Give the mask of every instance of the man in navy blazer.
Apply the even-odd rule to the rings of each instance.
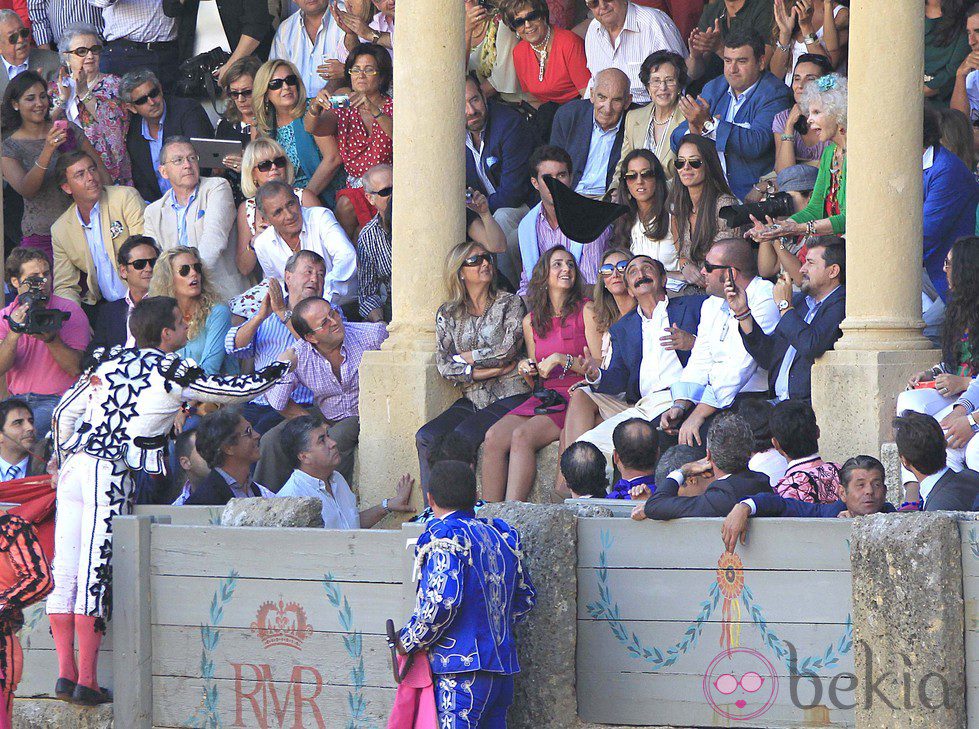
[[[905,483],[906,503],[913,505],[917,502],[920,509],[926,511],[951,510],[971,510],[979,495],[979,473],[966,468],[957,472],[948,467],[946,448],[946,435],[938,421],[932,416],[912,411],[906,411],[894,419],[893,423],[898,454],[903,469],[910,473],[915,480]]]
[[[153,238],[141,235],[129,236],[119,249],[117,256],[118,272],[121,279],[126,283],[128,290],[127,295],[115,301],[104,301],[98,309],[90,348],[121,346],[135,346],[135,340],[130,337],[128,321],[132,308],[147,294],[154,267],[160,251]]]
[[[723,49],[724,75],[708,82],[699,98],[681,97],[680,108],[686,118],[674,131],[670,140],[675,152],[683,136],[691,133],[713,138],[726,170],[727,180],[737,198],[744,199],[754,183],[774,169],[775,153],[772,125],[775,115],[793,105],[791,90],[778,78],[764,69],[765,42],[757,32],[748,27],[729,32]]]
[[[733,553],[739,541],[744,544],[747,538],[749,520],[752,516],[767,517],[833,518],[864,516],[877,513],[890,513],[896,511],[892,504],[885,502],[886,494],[884,467],[878,459],[867,455],[860,455],[848,459],[843,465],[840,475],[842,494],[840,500],[827,504],[816,504],[783,497],[771,492],[760,493],[744,499],[732,507],[722,526],[722,537],[727,551]]]
[[[778,400],[811,398],[811,368],[814,361],[833,346],[842,334],[840,325],[845,316],[845,247],[842,239],[837,236],[822,236],[809,242],[806,261],[800,269],[802,292],[792,296],[792,282],[784,273],[773,289],[773,297],[779,308],[780,320],[771,334],[766,335],[750,316],[739,322],[739,330],[747,351],[768,374],[770,397]]]
[[[629,77],[618,68],[608,68],[598,73],[590,93],[590,100],[578,99],[562,105],[555,115],[551,133],[551,144],[565,149],[572,158],[572,188],[581,194],[596,197],[604,196],[611,184],[615,169],[619,161],[624,133],[623,117],[631,102]]]
[[[184,136],[190,138],[214,138],[214,128],[200,103],[196,100],[162,94],[162,86],[154,73],[146,69],[138,69],[124,74],[119,95],[130,113],[130,120],[126,143],[132,166],[134,186],[146,202],[153,202],[162,197],[163,191],[158,174],[159,158],[163,141],[174,136]]]
[[[593,391],[616,396],[622,395],[631,406],[583,434],[567,431],[565,442],[569,443],[577,439],[593,443],[610,458],[613,451],[612,434],[618,424],[635,417],[650,421],[659,418],[673,403],[669,387],[679,376],[688,359],[699,323],[703,296],[690,296],[668,299],[665,292],[666,272],[662,262],[645,255],[637,255],[628,262],[624,275],[629,292],[637,299],[637,308],[622,316],[611,328],[612,357],[607,369],[599,369],[597,361],[592,360],[588,381]],[[582,392],[572,394],[566,426],[573,428],[579,414],[586,413],[583,422],[594,422],[599,415],[597,406],[592,398]]]

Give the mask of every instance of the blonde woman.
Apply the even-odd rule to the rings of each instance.
[[[466,242],[456,245],[448,254],[444,273],[449,300],[440,307],[436,315],[437,365],[440,375],[461,389],[460,398],[445,411],[420,429],[416,435],[422,487],[427,488],[429,470],[429,455],[438,441],[453,432],[469,441],[475,451],[481,444],[487,430],[508,412],[523,402],[529,394],[530,386],[516,371],[516,364],[524,350],[524,334],[522,322],[525,312],[521,297],[498,290],[493,256],[482,245]]]
[[[224,341],[231,324],[231,315],[228,306],[221,302],[215,288],[210,283],[196,248],[181,246],[174,246],[161,253],[156,263],[148,292],[148,296],[169,296],[176,299],[181,313],[189,328],[187,345],[176,353],[183,358],[191,358],[210,375],[237,371],[236,361],[229,358],[226,368]]]
[[[294,169],[296,187],[307,189],[332,209],[335,205],[335,194],[345,181],[346,173],[342,171],[342,161],[335,137],[315,137],[306,130],[303,121],[309,106],[305,87],[297,68],[287,61],[276,59],[263,64],[255,76],[252,96],[256,122],[262,134],[274,138],[283,148]]]

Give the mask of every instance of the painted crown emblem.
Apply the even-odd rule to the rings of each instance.
[[[265,648],[270,648],[274,646],[283,646],[300,649],[302,643],[313,633],[312,626],[308,623],[305,611],[299,604],[294,602],[286,603],[281,599],[276,603],[269,601],[264,603],[260,606],[256,615],[256,620],[250,626],[251,630],[261,641]]]

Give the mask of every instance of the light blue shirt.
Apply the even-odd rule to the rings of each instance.
[[[607,189],[608,164],[618,131],[622,123],[621,116],[618,125],[608,130],[603,130],[594,120],[588,155],[582,175],[578,184],[575,189],[578,193],[586,195],[603,195]]]
[[[297,68],[307,90],[307,96],[314,97],[328,82],[317,73],[317,67],[325,63],[325,59],[340,59],[346,55],[339,50],[343,45],[344,34],[327,9],[323,16],[321,24],[314,39],[310,40],[304,24],[304,15],[302,11],[296,12],[283,20],[276,31],[269,58],[289,59]],[[341,1],[338,6],[344,10],[345,4]]]
[[[29,463],[29,455],[20,462],[16,464],[10,464],[0,457],[0,481],[4,482],[26,477]]]
[[[276,495],[280,497],[313,497],[321,500],[324,529],[360,529],[360,519],[356,498],[342,475],[335,471],[330,478],[330,492],[326,488],[326,484],[321,480],[297,468]]]
[[[128,289],[118,275],[114,262],[110,260],[103,239],[103,233],[101,229],[100,204],[96,203],[90,214],[90,223],[86,225],[76,207],[76,215],[81,225],[95,266],[98,285],[103,299],[107,301],[114,301],[124,298],[128,293]]]
[[[945,474],[949,470],[948,467],[944,467],[937,472],[922,479],[919,485],[919,493],[922,501],[927,501],[927,499],[934,487],[937,483]]]
[[[731,99],[726,114],[723,120],[729,123],[733,123],[738,112],[747,100],[751,93],[759,83],[757,82],[751,86],[735,98],[734,90],[729,87],[727,92]]]
[[[143,138],[147,140],[149,147],[153,169],[158,181],[161,193],[162,194],[166,193],[171,187],[170,183],[159,173],[160,157],[164,140],[164,128],[166,113],[165,106],[160,121],[157,138],[155,140],[150,134],[146,119],[141,116],[141,131]]]
[[[171,203],[171,207],[175,212],[177,219],[178,242],[180,246],[189,246],[187,230],[187,212],[189,207],[196,199],[199,188],[199,185],[191,194],[186,205],[180,205],[176,198],[175,193]]]
[[[775,382],[775,395],[778,401],[789,399],[789,373],[795,357],[797,353],[796,347],[790,345],[786,351]],[[809,295],[805,299],[808,310],[803,320],[808,324],[811,323],[817,312],[820,307],[833,292],[831,291],[828,295],[817,301]]]

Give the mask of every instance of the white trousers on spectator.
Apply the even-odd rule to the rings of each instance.
[[[908,410],[930,415],[939,421],[945,418],[952,410],[957,397],[944,396],[931,387],[917,390],[907,390],[898,395],[896,409],[898,415]],[[947,448],[947,466],[955,471],[959,471],[966,467],[975,470],[979,470],[979,438],[973,437],[964,448]],[[915,482],[915,477],[911,472],[902,466],[901,471],[902,483]]]
[[[615,427],[620,423],[633,418],[654,421],[661,417],[673,404],[673,399],[669,390],[661,390],[649,394],[643,397],[633,406],[607,419],[581,436],[578,440],[589,442],[593,444],[601,450],[608,460],[611,469],[611,458],[614,448],[612,438]]]
[[[507,251],[503,254],[499,254],[497,260],[500,271],[508,278],[515,287],[519,286],[522,267],[519,247],[518,232],[519,223],[529,210],[528,206],[524,205],[517,208],[499,208],[493,213],[493,217],[503,230],[507,241]]]
[[[112,546],[111,521],[114,516],[132,513],[133,480],[130,472],[121,461],[103,460],[82,452],[70,455],[63,464],[58,477],[55,534],[55,551],[52,568],[55,585],[46,603],[46,613],[51,614],[74,614],[95,616],[108,621],[111,609],[111,558]]]

